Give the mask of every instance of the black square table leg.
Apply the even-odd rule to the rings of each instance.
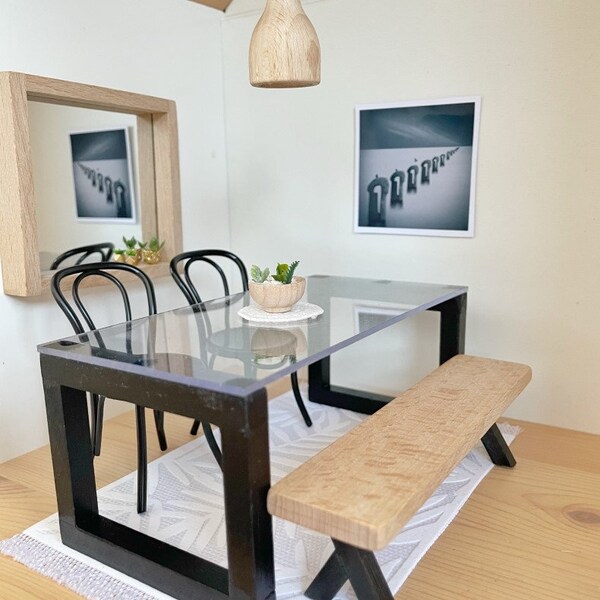
[[[49,435],[56,486],[58,508],[60,519],[61,533],[68,535],[69,528],[76,527],[76,521],[88,519],[98,514],[98,508],[95,477],[93,465],[93,453],[90,434],[86,393],[82,391],[62,386],[44,381],[44,387],[49,428]]]
[[[467,294],[465,293],[458,296],[433,307],[429,310],[440,312],[441,317],[440,326],[439,364],[442,364],[457,354],[463,354],[465,350],[466,318],[467,302]]]
[[[225,507],[229,572],[229,597],[233,599],[249,599],[264,600],[275,597],[274,561],[272,531],[272,518],[267,509],[267,494],[270,487],[270,470],[267,397],[265,391],[261,390],[245,399],[243,405],[245,413],[229,420],[226,427],[221,427]]]
[[[275,599],[275,584],[271,518],[266,509],[266,497],[270,484],[267,397],[264,389],[244,398],[217,394],[174,383],[153,380],[153,394],[147,393],[146,378],[132,373],[114,372],[96,366],[83,369],[65,360],[43,355],[41,361],[59,513],[61,537],[64,544],[180,600],[268,600]],[[100,515],[98,509],[86,396],[86,392],[69,386],[79,386],[136,404],[140,399],[151,408],[168,409],[177,414],[214,422],[221,427],[224,453],[225,520],[227,525],[228,569],[196,556]],[[163,399],[172,403],[165,406]]]

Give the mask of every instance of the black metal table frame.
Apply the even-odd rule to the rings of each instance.
[[[275,599],[275,584],[271,517],[266,510],[267,493],[270,486],[267,395],[264,389],[242,397],[205,390],[197,387],[111,367],[88,364],[49,354],[40,355],[56,487],[61,537],[65,544],[178,599]],[[212,423],[221,429],[228,568],[224,568],[99,515],[85,391],[91,391],[112,398]],[[371,414],[376,411],[388,398],[334,388],[330,383],[329,356],[309,366],[309,398],[313,401]],[[440,312],[440,363],[465,350],[466,292],[429,309]]]
[[[330,360],[329,356],[309,365],[309,399],[314,402],[346,409],[365,414],[372,414],[393,398],[368,392],[348,389],[331,385]],[[455,355],[464,353],[465,341],[467,297],[466,293],[427,309],[440,313],[439,365],[444,363]]]

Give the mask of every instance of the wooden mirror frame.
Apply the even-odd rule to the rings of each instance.
[[[33,179],[29,121],[27,101],[32,101],[131,114],[136,114],[139,169],[139,189],[142,238],[147,239],[154,235],[165,241],[161,264],[141,266],[152,276],[168,275],[168,260],[182,251],[177,119],[175,101],[106,88],[14,72],[0,72],[0,254],[4,294],[18,296],[38,296],[48,289],[52,272],[41,272]]]

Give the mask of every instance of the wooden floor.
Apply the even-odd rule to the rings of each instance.
[[[454,521],[425,556],[395,598],[403,600],[455,600],[459,599],[514,600],[600,600],[600,436],[521,422],[524,430],[512,446],[518,462],[514,470],[494,468],[478,488]],[[48,447],[36,451],[0,465],[0,540],[15,534],[56,511]],[[135,466],[134,419],[131,411],[107,422],[105,427],[102,456],[95,463],[98,485],[103,486],[133,470]],[[1,600],[42,599],[46,600],[80,598],[75,594],[6,557],[0,556],[0,596]],[[190,441],[189,420],[167,415],[166,424],[170,449]],[[160,456],[154,433],[149,430],[150,460]]]

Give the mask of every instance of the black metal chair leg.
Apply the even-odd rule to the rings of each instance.
[[[194,420],[190,433],[192,435],[197,435],[200,425],[200,421],[196,419],[197,420]]]
[[[494,465],[510,467],[514,467],[516,465],[516,461],[502,434],[495,423],[486,433],[481,440]]]
[[[293,372],[290,377],[291,377],[292,390],[298,407],[300,411],[305,423],[307,427],[311,427],[313,423],[309,415],[303,400],[299,387],[297,375],[297,372]]]
[[[161,451],[165,451],[168,447],[164,427],[164,413],[158,410],[154,410],[154,417],[157,434],[158,440]]]
[[[202,422],[202,426],[207,442],[216,461],[221,469],[222,471],[222,454],[217,442],[215,438],[210,424]]]
[[[138,458],[137,465],[137,512],[142,513],[146,511],[147,505],[147,443],[146,432],[145,411],[144,407],[136,405],[135,411],[136,413],[136,426]]]
[[[93,409],[92,418],[92,444],[94,456],[100,456],[101,448],[103,425],[103,420],[105,397],[96,394],[92,394],[92,411]]]

